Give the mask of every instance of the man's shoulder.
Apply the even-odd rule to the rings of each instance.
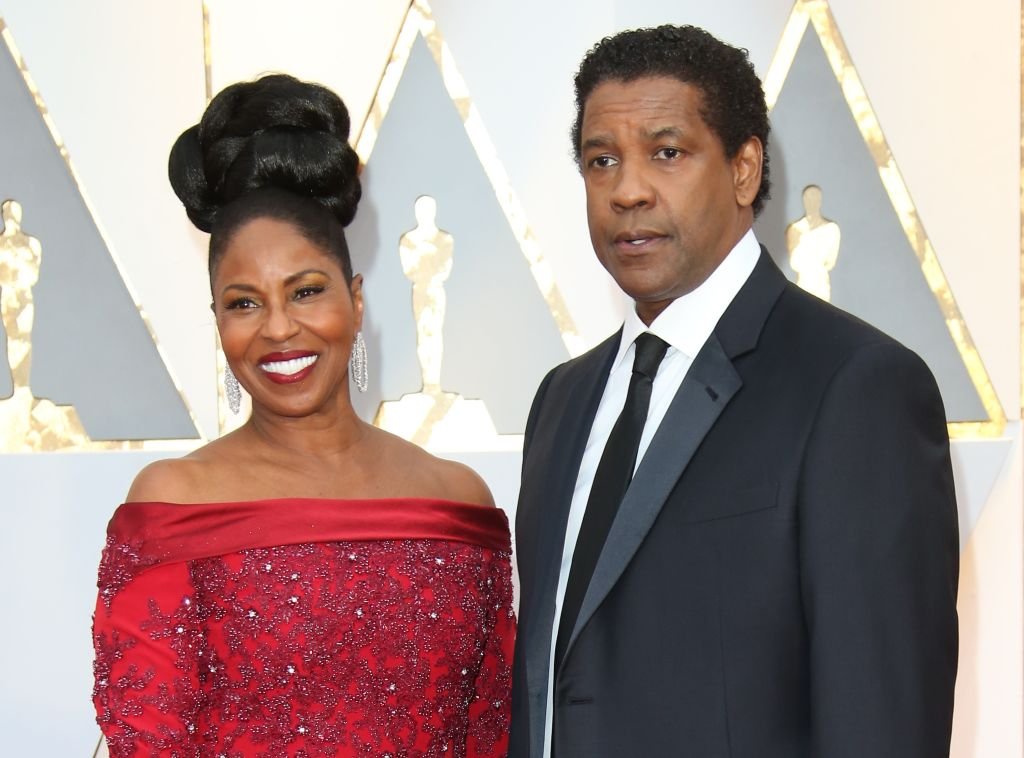
[[[796,348],[812,351],[823,357],[828,355],[843,356],[867,346],[884,345],[898,352],[912,352],[890,335],[860,318],[789,283],[780,297],[772,319],[770,319],[771,335],[780,337]]]
[[[936,383],[933,373],[921,356],[884,331],[847,312],[804,291],[790,283],[778,300],[777,305],[765,326],[759,347],[768,352],[772,375],[789,375],[791,383],[807,396],[834,386],[839,377],[873,377],[875,391],[882,383],[891,388],[912,385],[919,388],[927,386],[930,394]]]
[[[602,372],[607,374],[615,354],[621,334],[621,330],[590,350],[552,368],[546,375],[537,389],[527,422],[526,433],[528,441],[543,416],[547,416],[552,404],[563,405],[571,398],[596,386]]]
[[[554,367],[549,373],[544,382],[553,381],[577,380],[582,377],[603,370],[607,371],[610,367],[610,363],[616,352],[622,334],[621,329],[589,350]]]

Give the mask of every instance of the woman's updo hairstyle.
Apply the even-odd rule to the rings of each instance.
[[[277,74],[227,87],[212,99],[199,123],[183,132],[172,147],[169,162],[169,180],[194,226],[210,234],[209,270],[211,274],[235,231],[251,219],[267,217],[292,223],[304,236],[337,258],[348,281],[352,278],[351,264],[343,228],[353,220],[361,192],[358,157],[347,141],[350,129],[349,113],[341,99],[325,87]]]

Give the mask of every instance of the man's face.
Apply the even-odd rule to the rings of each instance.
[[[702,94],[698,88],[671,77],[657,76],[628,81],[609,80],[597,85],[585,102],[581,131],[581,164],[585,184],[590,235],[597,257],[622,289],[635,300],[639,317],[648,324],[673,300],[695,289],[709,276],[753,223],[751,205],[760,184],[761,146],[756,137],[746,141],[732,160],[726,157],[723,146],[701,117]]]

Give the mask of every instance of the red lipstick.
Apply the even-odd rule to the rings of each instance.
[[[259,359],[259,366],[269,380],[278,384],[291,384],[301,381],[311,374],[315,367],[319,356],[314,351],[292,350],[266,354]]]

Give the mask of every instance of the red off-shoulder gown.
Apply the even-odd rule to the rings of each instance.
[[[427,499],[365,500],[288,499],[216,504],[131,503],[120,506],[111,520],[100,570],[93,636],[96,653],[94,703],[112,756],[240,757],[313,756],[505,756],[514,633],[508,521],[501,509]]]

